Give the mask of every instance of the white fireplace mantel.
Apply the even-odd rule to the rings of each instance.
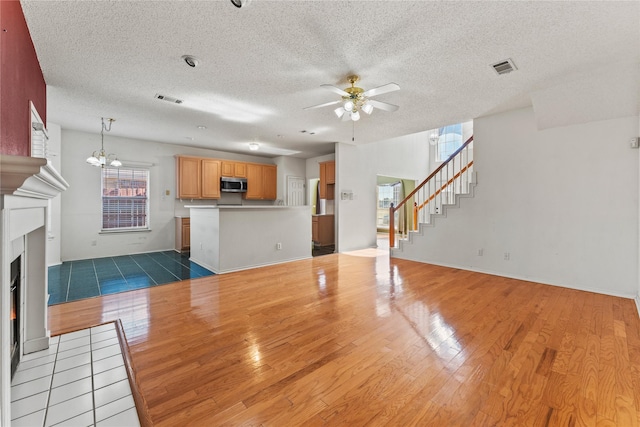
[[[47,159],[0,154],[0,337],[0,425],[10,425],[10,386],[11,376],[9,339],[10,329],[10,264],[18,255],[24,255],[22,265],[21,319],[20,352],[24,354],[48,348],[50,334],[48,329],[47,312],[48,291],[47,286],[46,244],[47,240],[50,200],[67,189],[69,185]]]
[[[4,195],[9,194],[19,196],[43,199],[50,199],[54,197],[67,189],[69,185],[59,173],[53,167],[48,159],[40,158],[5,155],[0,154],[0,194]]]

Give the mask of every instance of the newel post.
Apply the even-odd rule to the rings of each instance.
[[[395,247],[395,238],[394,209],[394,204],[392,203],[390,204],[389,213],[389,247],[391,248]]]
[[[417,202],[414,202],[413,215],[413,230],[417,231],[418,229],[418,207]]]

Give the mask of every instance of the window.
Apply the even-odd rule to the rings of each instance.
[[[438,137],[436,145],[436,161],[443,162],[447,160],[457,149],[461,147],[463,143],[462,132],[462,124],[456,124],[443,127],[438,130]]]
[[[49,137],[42,121],[35,107],[32,102],[30,102],[31,114],[31,149],[30,153],[31,157],[45,158],[49,158],[48,143]]]
[[[400,182],[390,184],[384,184],[378,185],[378,198],[377,221],[378,228],[388,228],[389,224],[389,209],[392,202],[396,207],[403,198],[402,191],[402,186]]]
[[[136,169],[104,167],[102,171],[102,229],[107,231],[148,229],[148,191],[149,171],[144,169]]]

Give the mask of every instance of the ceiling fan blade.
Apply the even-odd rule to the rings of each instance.
[[[342,102],[342,100],[337,100],[339,101],[334,101],[322,104],[312,106],[303,108],[305,110],[319,108],[337,104]]]
[[[382,86],[377,87],[366,91],[362,94],[365,97],[369,97],[378,95],[398,90],[400,89],[399,85],[398,85],[394,83],[389,83]]]
[[[376,108],[386,111],[393,112],[398,110],[399,106],[379,101],[369,99],[367,102],[369,104]]]
[[[340,96],[344,96],[348,97],[351,95],[345,91],[339,88],[329,84],[322,84],[321,87],[322,87],[340,95]]]

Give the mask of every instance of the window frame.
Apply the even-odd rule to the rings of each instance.
[[[449,125],[438,129],[438,139],[435,144],[435,163],[443,163],[459,148],[464,144],[463,137],[463,123],[456,123],[458,124]],[[449,132],[445,133],[445,129],[450,127],[459,127],[459,129],[454,129],[460,133],[454,132]],[[443,151],[444,146],[452,143],[453,149]],[[457,135],[460,137],[455,139],[449,138],[449,135]],[[443,159],[442,154],[445,154]]]
[[[107,166],[101,168],[100,200],[101,210],[101,217],[100,234],[131,232],[144,232],[151,231],[150,198],[150,169],[137,166],[124,165],[118,168]],[[134,202],[144,200],[144,210],[143,214],[144,220],[144,225],[136,226],[117,226],[104,228],[108,225],[104,215],[110,215],[105,210],[105,202],[108,200],[117,200],[121,201],[125,201],[129,200]],[[144,174],[145,189],[143,197],[137,196],[108,196],[104,194],[107,189],[106,180],[110,178],[105,175],[111,171],[117,171],[117,182],[131,180],[132,184],[127,187],[122,187],[119,183],[115,190],[122,190],[140,188],[133,185],[133,181],[136,181],[136,174]],[[126,177],[121,178],[120,175],[122,171],[131,171],[131,178]],[[131,219],[130,222],[135,222],[135,219]],[[115,215],[120,215],[123,213],[119,212]]]

